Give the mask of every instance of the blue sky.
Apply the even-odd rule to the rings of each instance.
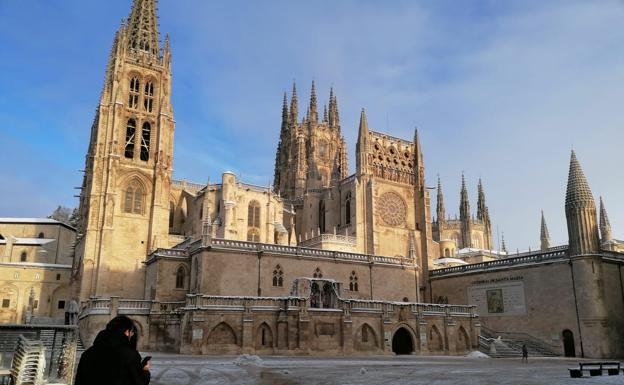
[[[434,186],[438,172],[442,180],[448,215],[458,213],[460,177],[465,172],[473,208],[476,212],[476,183],[481,176],[495,228],[504,233],[509,249],[538,248],[540,209],[544,210],[554,244],[568,242],[563,207],[570,148],[574,148],[596,197],[603,195],[616,238],[624,238],[624,202],[621,198],[624,132],[624,28],[624,3],[620,1],[315,1],[239,1],[159,0],[160,31],[171,33],[173,56],[173,100],[176,122],[174,177],[200,182],[220,179],[221,172],[232,169],[248,182],[266,185],[270,183],[280,123],[282,94],[297,80],[301,104],[306,104],[311,80],[316,79],[320,103],[326,103],[331,84],[337,93],[342,126],[349,148],[350,167],[353,172],[359,109],[366,108],[370,128],[410,139],[417,125],[424,145],[428,185]],[[47,216],[57,204],[76,206],[74,185],[79,187],[91,123],[101,90],[107,57],[115,30],[130,10],[130,0],[88,1],[0,0],[0,155],[1,159],[0,216]]]

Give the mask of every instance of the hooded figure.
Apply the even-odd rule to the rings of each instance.
[[[131,342],[137,331],[135,324],[129,317],[119,316],[108,322],[106,329],[99,332],[92,346],[82,354],[78,367],[74,385],[147,385],[150,381],[149,365],[142,365],[141,356]]]

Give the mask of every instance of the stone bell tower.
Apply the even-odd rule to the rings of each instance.
[[[152,249],[168,246],[168,201],[172,169],[174,121],[171,103],[171,56],[168,36],[160,46],[155,0],[134,0],[129,19],[123,22],[115,36],[106,71],[104,85],[92,127],[80,200],[80,222],[73,281],[75,294],[84,299],[93,296],[105,297],[144,298],[145,275],[142,263]]]

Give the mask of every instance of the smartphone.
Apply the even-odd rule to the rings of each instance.
[[[153,356],[147,356],[143,358],[142,362],[141,363],[143,368],[146,364],[147,366],[148,361],[150,361],[152,357]]]

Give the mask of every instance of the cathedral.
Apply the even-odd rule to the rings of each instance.
[[[432,219],[429,190],[425,183],[424,151],[417,131],[407,140],[374,130],[368,124],[365,109],[360,112],[354,174],[349,174],[347,145],[343,137],[336,92],[332,89],[321,116],[314,82],[304,116],[299,113],[299,98],[295,84],[290,95],[284,95],[272,186],[259,186],[243,182],[234,173],[225,171],[218,182],[194,183],[172,179],[175,122],[171,100],[172,70],[169,36],[160,41],[155,0],[135,0],[130,13],[114,37],[99,103],[91,130],[80,200],[80,218],[71,278],[72,295],[81,301],[80,334],[88,346],[98,329],[116,314],[129,314],[138,321],[143,348],[192,354],[255,353],[274,354],[460,354],[479,348],[482,323],[481,290],[466,298],[466,287],[475,277],[450,285],[453,281],[478,271],[462,266],[436,270],[436,259],[456,257],[461,249],[493,250],[492,229],[483,187],[479,180],[476,218],[471,213],[466,182],[462,176],[459,219],[446,216],[441,184],[438,179],[436,217]],[[508,292],[487,294],[488,300],[495,294],[501,305],[490,309],[500,318]],[[577,211],[575,223],[587,224],[587,215]],[[597,233],[582,241],[595,247]],[[493,261],[476,264],[485,269]]]

